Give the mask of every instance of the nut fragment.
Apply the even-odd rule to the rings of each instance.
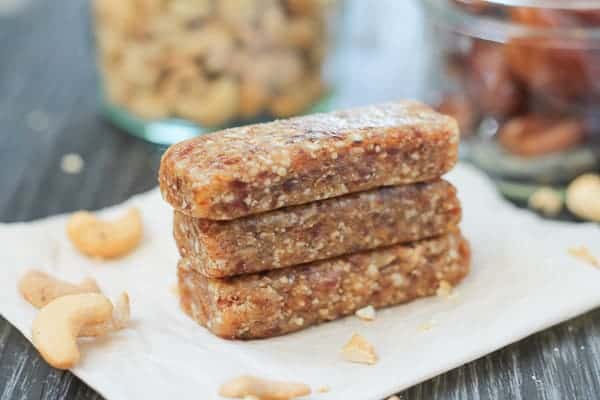
[[[286,400],[309,395],[311,391],[310,387],[301,383],[277,381],[268,380],[253,376],[239,376],[228,381],[221,386],[219,390],[219,395],[229,398],[243,398],[246,396],[255,396],[262,400]]]
[[[426,332],[431,331],[436,324],[436,322],[435,320],[431,320],[423,323],[418,326],[418,330],[421,332]]]
[[[556,216],[561,212],[563,205],[563,200],[561,195],[554,189],[547,187],[543,187],[536,190],[530,197],[528,201],[529,207],[535,210],[537,210],[548,216]]]
[[[531,115],[513,118],[503,125],[499,133],[499,143],[512,153],[525,157],[538,156],[565,150],[573,147],[583,141],[585,136],[583,124],[576,119],[568,118],[558,120],[539,115]]]
[[[30,270],[19,280],[18,288],[24,299],[37,308],[43,307],[55,299],[66,295],[70,295],[88,293],[100,293],[100,290],[95,280],[91,278],[87,278],[83,280],[78,284],[72,284],[68,282],[57,279],[41,271],[34,270]]]
[[[41,309],[33,323],[32,332],[32,342],[41,355],[51,366],[61,369],[68,369],[76,365],[80,358],[80,354],[76,339],[82,327],[87,324],[95,324],[102,323],[111,318],[113,306],[105,296],[95,293],[82,294],[63,296],[53,301]]]
[[[350,340],[342,349],[342,354],[345,360],[356,363],[368,364],[372,365],[377,362],[378,358],[372,345],[363,337],[354,333]]]
[[[129,322],[130,316],[130,303],[128,295],[125,291],[118,298],[113,308],[112,317],[108,320],[98,324],[92,324],[83,326],[79,333],[79,337],[93,337],[104,336],[108,334],[125,328]]]
[[[570,255],[588,263],[595,267],[600,268],[600,260],[590,253],[589,249],[583,245],[579,247],[575,247],[568,250]]]
[[[317,392],[322,393],[327,393],[331,390],[329,386],[325,385],[321,386],[317,389]]]
[[[448,297],[452,294],[453,287],[450,283],[444,280],[441,280],[439,284],[438,288],[436,292],[436,295],[440,297]]]
[[[568,187],[566,193],[566,203],[569,210],[574,214],[583,219],[598,222],[600,222],[600,175],[596,174],[584,174],[575,179]]]
[[[355,315],[359,318],[366,321],[371,321],[375,320],[376,314],[375,308],[371,305],[369,305],[365,307],[360,309],[355,312]]]
[[[142,238],[143,226],[140,212],[135,208],[131,208],[126,215],[115,221],[108,222],[98,219],[94,214],[84,211],[74,213],[69,220],[67,226],[67,233],[69,238],[77,249],[88,256],[102,258],[106,259],[120,257],[134,250],[139,244]]]

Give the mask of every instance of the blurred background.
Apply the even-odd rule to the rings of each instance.
[[[591,0],[409,0],[405,1],[313,0],[103,0],[86,1],[0,0],[0,123],[2,127],[0,180],[5,188],[0,194],[0,218],[4,221],[24,220],[70,210],[69,203],[92,209],[120,201],[133,193],[153,188],[159,157],[167,144],[222,128],[319,111],[405,98],[419,99],[458,119],[463,137],[462,158],[480,167],[496,180],[501,193],[521,205],[527,205],[550,217],[573,218],[564,208],[569,183],[582,174],[599,169],[600,37],[600,7]],[[74,203],[62,199],[60,194],[79,192],[83,198]],[[43,195],[50,200],[35,203]],[[600,177],[591,182],[600,187]]]
[[[109,80],[135,87],[156,61],[144,59],[146,49],[150,54],[163,38],[179,45],[187,39],[180,32],[169,33],[169,14],[159,12],[145,17],[139,12],[133,14],[147,27],[153,19],[159,32],[148,38],[136,39],[124,37],[111,44],[121,55],[118,68],[111,70],[111,51],[96,53],[95,26],[99,32],[117,32],[119,20],[94,20],[91,2],[76,0],[47,1],[39,0],[0,0],[0,183],[0,220],[6,222],[32,219],[78,208],[97,208],[121,201],[134,193],[146,190],[156,185],[156,169],[164,146],[156,146],[125,133],[143,135],[153,117],[152,104],[134,108],[116,99],[109,111],[102,95]],[[321,108],[334,108],[408,97],[419,97],[424,91],[424,46],[422,16],[417,2],[385,0],[376,2],[346,1],[335,16],[325,15],[318,9],[316,16],[303,19],[313,24],[323,24],[321,18],[334,18],[334,24],[318,28],[328,30],[314,38],[316,44],[308,49],[323,47],[325,38],[332,38],[331,48],[338,58],[323,55],[323,63],[328,62],[328,89],[320,88],[307,100],[302,101],[309,108],[325,98]],[[215,100],[204,100],[205,87],[197,90],[185,78],[175,97],[191,99],[193,111],[194,103],[211,103]],[[95,4],[118,15],[127,3],[152,5],[153,1],[117,1],[101,0]],[[272,55],[271,47],[283,48],[283,63],[297,70],[293,59],[286,61],[286,45],[264,45],[257,39],[258,54]],[[233,112],[231,119],[225,118],[219,125],[230,125],[238,116]],[[200,4],[204,1],[173,1],[182,4]],[[140,55],[141,59],[124,60],[128,54]],[[283,9],[275,4],[275,21]],[[275,73],[268,64],[263,76]],[[242,63],[238,68],[245,69],[250,67]],[[144,43],[140,48],[136,47],[136,41]],[[203,40],[204,32],[195,35]],[[190,12],[193,17],[200,7]],[[183,128],[183,137],[190,132]],[[303,75],[302,71],[289,74]],[[168,142],[168,137],[158,141]],[[187,74],[183,65],[182,75]]]

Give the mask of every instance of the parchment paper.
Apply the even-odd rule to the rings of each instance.
[[[352,317],[279,338],[247,342],[233,342],[216,338],[181,312],[174,291],[177,254],[171,233],[172,212],[156,190],[134,197],[125,204],[102,211],[108,216],[119,214],[125,208],[135,204],[142,210],[145,224],[145,236],[142,246],[130,256],[114,262],[94,261],[80,255],[73,249],[65,234],[66,216],[57,216],[30,223],[0,225],[0,262],[0,313],[28,337],[36,310],[22,299],[16,289],[16,282],[27,269],[35,267],[72,281],[91,275],[96,278],[104,292],[114,299],[123,290],[128,291],[132,302],[132,323],[130,328],[103,339],[82,341],[82,361],[72,372],[109,399],[218,399],[217,389],[226,379],[241,374],[254,374],[270,378],[305,382],[315,388],[326,385],[331,389],[329,393],[313,393],[312,399],[374,400],[379,399],[484,355],[533,333],[600,305],[600,271],[568,254],[568,247],[584,245],[600,256],[600,229],[595,225],[546,222],[526,211],[517,209],[500,199],[490,181],[471,167],[460,165],[450,174],[450,180],[458,187],[464,210],[463,229],[473,248],[472,272],[451,298],[435,297],[380,311],[375,322],[365,322]],[[373,343],[380,357],[378,364],[371,366],[347,363],[340,357],[340,349],[354,331],[360,333]]]

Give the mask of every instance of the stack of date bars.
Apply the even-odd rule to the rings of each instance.
[[[174,234],[181,257],[178,267],[180,301],[184,311],[216,335],[231,339],[265,338],[291,332],[348,315],[366,306],[385,307],[434,294],[441,285],[455,285],[469,272],[470,260],[469,246],[458,229],[462,209],[453,186],[439,178],[456,164],[459,135],[455,121],[417,102],[399,102],[234,128],[198,137],[172,146],[163,156],[159,176],[162,195],[174,208]]]

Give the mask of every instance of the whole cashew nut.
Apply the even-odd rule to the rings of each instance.
[[[42,308],[33,323],[32,332],[32,342],[43,358],[52,366],[59,369],[70,369],[81,359],[76,339],[83,325],[103,323],[111,318],[113,309],[112,303],[103,295],[94,293],[61,296]]]
[[[86,325],[82,327],[78,335],[80,337],[94,337],[103,336],[112,332],[123,329],[127,326],[130,318],[130,302],[128,294],[124,291],[119,297],[115,303],[112,314],[112,316],[109,320],[96,324]]]
[[[600,175],[594,174],[584,174],[575,179],[568,187],[566,193],[566,203],[569,210],[574,214],[583,219],[593,221],[600,222]]]
[[[106,259],[120,257],[134,250],[139,244],[142,238],[143,228],[141,215],[138,209],[132,207],[124,216],[114,221],[109,222],[98,219],[94,214],[83,211],[74,213],[71,217],[67,225],[67,235],[77,249],[88,256]]]
[[[41,271],[34,270],[30,270],[22,277],[18,285],[18,288],[23,297],[36,308],[41,308],[57,298],[67,295],[90,293],[101,293],[96,281],[92,278],[87,278],[83,280],[78,284],[74,284],[61,280],[55,278]]]

